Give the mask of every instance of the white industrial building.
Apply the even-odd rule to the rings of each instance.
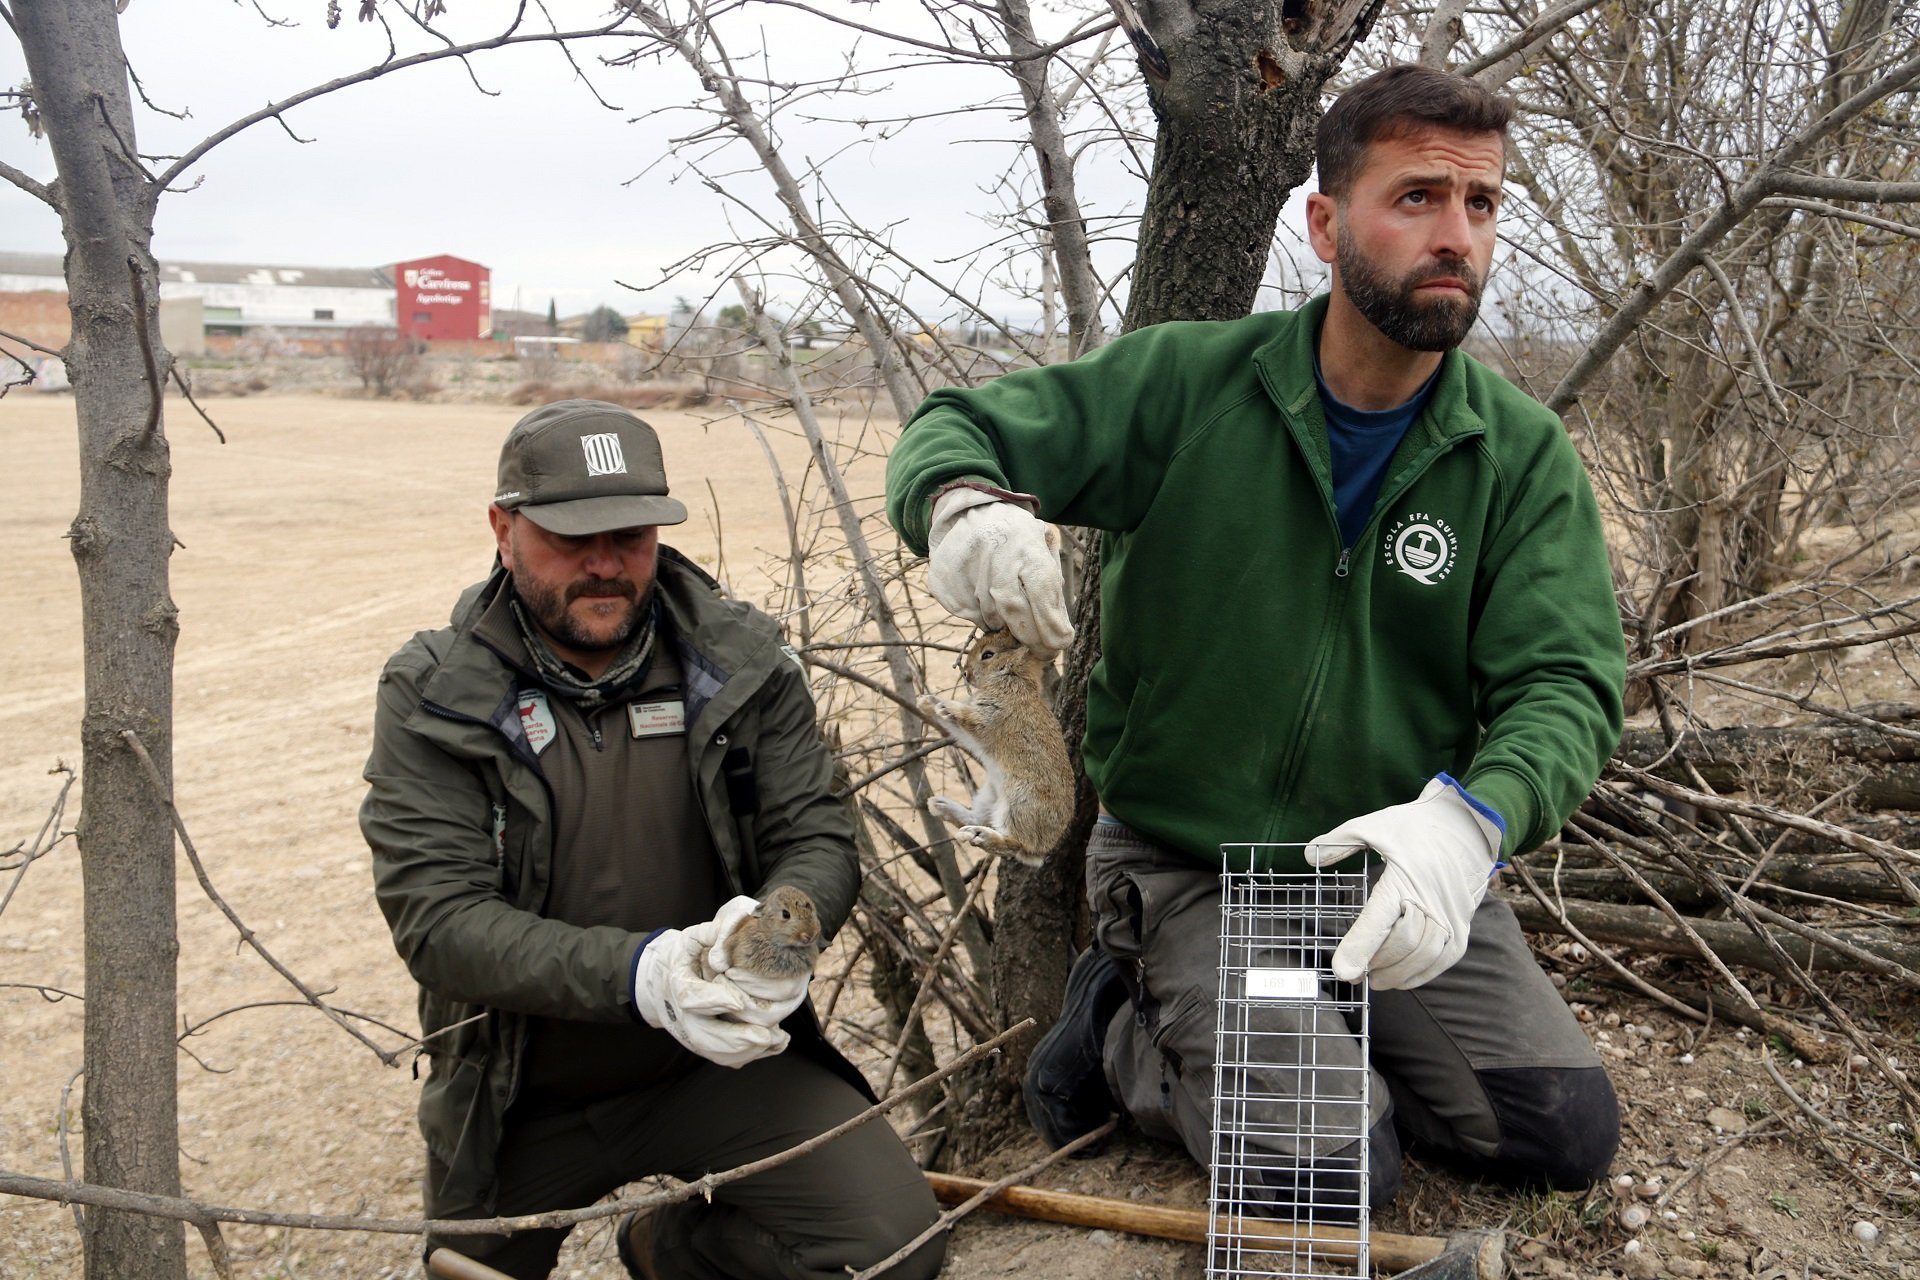
[[[227,263],[166,263],[160,263],[160,299],[198,298],[206,334],[240,336],[269,327],[287,336],[366,326],[392,327],[395,323],[396,291],[393,277],[386,269],[270,266]],[[66,292],[60,255],[0,252],[0,293]]]

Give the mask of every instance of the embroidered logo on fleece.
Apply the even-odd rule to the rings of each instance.
[[[1414,512],[1403,517],[1388,529],[1382,541],[1383,555],[1389,567],[1425,585],[1436,585],[1450,574],[1457,558],[1458,544],[1455,532],[1445,520],[1425,512]]]

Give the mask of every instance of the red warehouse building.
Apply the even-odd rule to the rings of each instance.
[[[400,333],[428,341],[485,339],[491,336],[490,273],[487,267],[448,255],[440,255],[396,264],[393,269],[396,292],[395,323]]]

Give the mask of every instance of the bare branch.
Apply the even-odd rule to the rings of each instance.
[[[1030,1018],[956,1057],[952,1062],[819,1135],[780,1153],[649,1195],[597,1204],[585,1208],[489,1219],[394,1219],[332,1214],[285,1213],[209,1204],[181,1197],[158,1195],[71,1181],[57,1181],[0,1171],[0,1193],[75,1205],[86,1205],[194,1223],[220,1222],[311,1230],[344,1231],[415,1236],[429,1233],[496,1234],[567,1227],[676,1203],[698,1196],[708,1197],[722,1186],[790,1162],[891,1111],[946,1078],[997,1052],[1006,1043],[1033,1030]]]
[[[304,90],[230,123],[193,146],[155,180],[149,200],[154,200],[214,147],[254,125],[271,118],[278,118],[287,110],[352,85],[369,82],[395,72],[450,58],[464,58],[476,53],[518,44],[561,43],[619,35],[626,22],[623,16],[604,26],[570,31],[516,34],[525,14],[526,0],[520,0],[512,21],[504,32],[488,39],[394,59]]]
[[[23,171],[3,161],[0,161],[0,179],[4,179],[17,188],[39,200],[50,207],[57,209],[59,205],[50,187],[30,177]]]
[[[134,730],[122,730],[120,736],[132,751],[159,797],[166,806],[175,832],[203,891],[236,929],[242,939],[314,1007],[376,1054],[386,1066],[398,1065],[399,1053],[384,1050],[324,1001],[270,953],[215,889],[172,797],[171,789]]]

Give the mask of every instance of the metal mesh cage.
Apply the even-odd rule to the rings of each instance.
[[[1330,955],[1366,900],[1367,873],[1223,871],[1208,1262],[1207,1277],[1368,1275],[1368,1128],[1372,1101],[1368,1057],[1367,984],[1338,982],[1329,970]],[[1257,866],[1271,862],[1253,845],[1241,864]]]

